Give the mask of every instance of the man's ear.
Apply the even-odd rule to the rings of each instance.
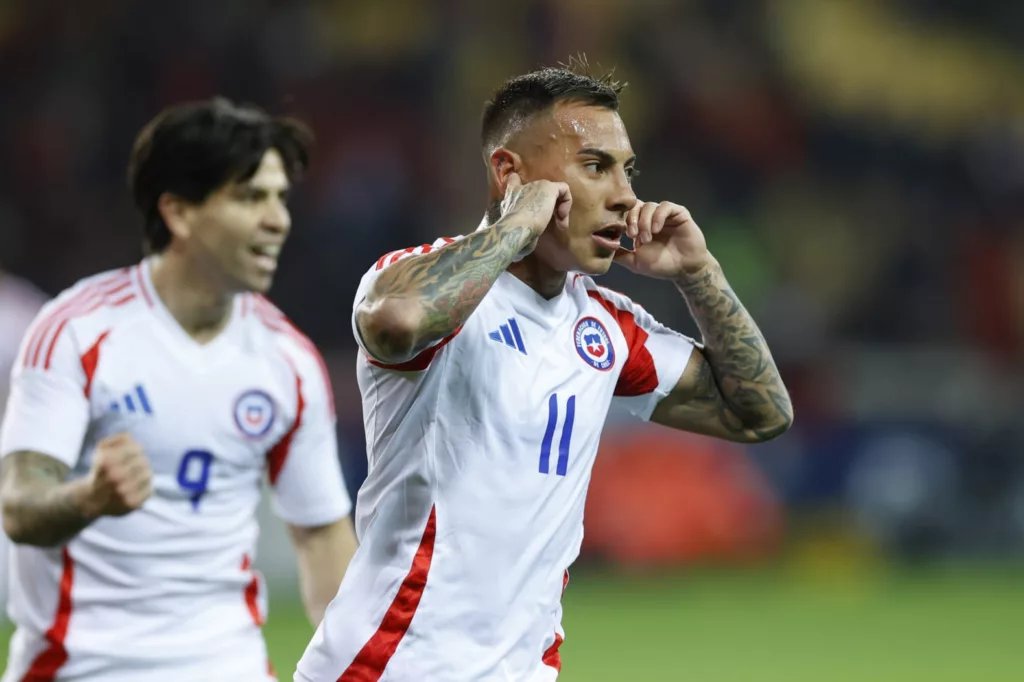
[[[165,192],[159,197],[157,207],[163,221],[174,238],[187,240],[190,235],[192,223],[191,219],[194,206],[189,202],[169,192]]]
[[[522,162],[520,156],[505,147],[498,147],[490,156],[488,160],[490,180],[500,195],[504,196],[506,189],[508,176],[515,171],[524,182],[528,181],[522,177]]]

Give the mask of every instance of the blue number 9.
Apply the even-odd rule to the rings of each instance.
[[[211,466],[213,461],[213,454],[203,450],[192,450],[185,453],[181,461],[177,475],[177,481],[180,487],[190,495],[190,499],[194,510],[198,510],[199,503],[202,496],[207,490]]]

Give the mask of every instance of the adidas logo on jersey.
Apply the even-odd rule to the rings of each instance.
[[[488,336],[492,340],[500,342],[512,348],[516,349],[523,354],[527,354],[523,340],[515,318],[509,318],[506,324],[502,324],[498,330],[490,332]]]
[[[124,411],[131,413],[142,412],[146,414],[153,414],[153,410],[143,387],[141,384],[135,386],[134,394],[130,393],[126,394],[119,400],[111,402],[109,407],[111,411],[118,412]]]

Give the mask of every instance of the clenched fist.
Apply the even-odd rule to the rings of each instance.
[[[102,516],[123,516],[141,507],[152,492],[152,471],[140,445],[128,433],[121,433],[104,439],[97,444],[90,472],[87,478],[87,491],[82,502],[82,510],[90,518]]]

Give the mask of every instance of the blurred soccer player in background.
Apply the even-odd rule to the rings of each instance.
[[[360,492],[356,516],[361,544],[341,587],[298,667],[295,680],[319,682],[339,680],[555,680],[560,669],[561,596],[582,540],[584,500],[601,432],[612,400],[621,401],[634,415],[669,427],[742,442],[761,442],[785,432],[793,418],[790,399],[763,336],[728,284],[693,217],[679,203],[639,201],[634,193],[635,159],[618,107],[619,85],[607,77],[594,79],[574,69],[545,69],[506,81],[484,109],[482,139],[491,202],[483,223],[474,233],[384,255],[364,275],[353,304],[353,329],[361,349],[358,368],[369,455],[369,475]],[[597,285],[591,277],[606,273],[615,263],[673,286],[703,333],[700,344],[663,326],[627,297]],[[619,243],[626,235],[634,240],[632,251]]]
[[[110,682],[250,681],[273,678],[261,633],[266,608],[262,580],[252,569],[262,474],[267,471],[276,511],[288,525],[297,552],[302,591],[309,618],[315,625],[336,591],[355,544],[335,437],[331,386],[316,348],[266,299],[291,222],[286,200],[290,187],[306,167],[311,136],[301,124],[217,99],[166,110],[143,130],[136,141],[129,173],[134,199],[144,218],[148,256],[137,265],[84,279],[45,306],[25,336],[12,376],[11,395],[1,431],[3,528],[14,542],[10,614],[17,625],[3,682],[76,679]]]

